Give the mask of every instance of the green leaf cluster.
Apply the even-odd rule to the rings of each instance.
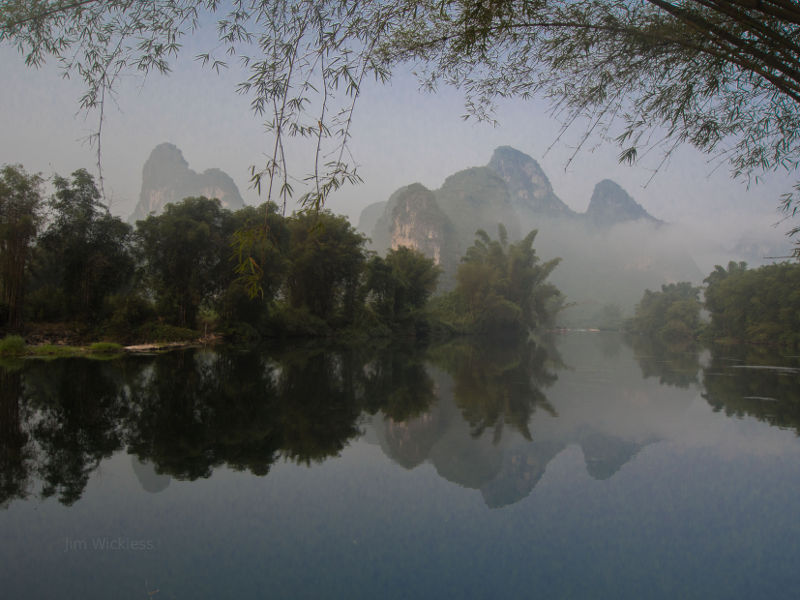
[[[385,258],[373,256],[367,264],[366,286],[369,292],[368,304],[380,318],[386,322],[406,322],[421,311],[436,288],[437,283],[441,270],[432,259],[426,257],[418,251],[407,247],[402,246],[388,251]]]
[[[706,285],[704,290],[687,282],[663,285],[660,292],[646,290],[628,327],[631,332],[644,335],[658,342],[668,344],[683,343],[702,338],[709,341],[740,342],[777,345],[786,348],[800,348],[800,263],[787,262],[748,269],[746,263],[730,261],[727,268],[717,265],[704,281]],[[701,309],[707,310],[710,320],[707,324],[700,320]],[[704,302],[700,302],[700,292],[704,292]]]
[[[727,269],[719,266],[706,279],[705,304],[712,318],[707,332],[711,339],[722,339],[771,344],[789,348],[800,348],[800,264],[788,262],[763,266],[757,269],[747,269],[745,264],[730,262]]]
[[[304,211],[285,218],[273,202],[232,212],[223,208],[217,199],[195,197],[168,204],[163,213],[137,222],[135,229],[109,214],[94,179],[84,168],[67,178],[54,176],[55,193],[49,201],[50,217],[47,228],[37,237],[40,176],[27,176],[21,167],[6,167],[0,182],[0,241],[4,250],[0,289],[4,292],[0,324],[12,330],[24,313],[31,322],[70,323],[65,328],[84,331],[71,337],[98,337],[120,341],[148,341],[199,337],[197,330],[224,332],[247,339],[270,335],[329,335],[349,328],[388,333],[402,323],[415,335],[417,322],[425,319],[422,309],[435,289],[440,269],[415,249],[401,248],[389,252],[385,259],[367,254],[365,237],[356,231],[345,218],[326,211]],[[31,292],[21,305],[25,288]]]
[[[0,324],[7,322],[10,329],[18,329],[22,325],[27,276],[35,239],[41,225],[43,202],[41,188],[43,180],[39,174],[27,174],[21,165],[4,165],[0,171]]]
[[[654,292],[647,289],[636,308],[635,315],[628,326],[632,332],[646,336],[665,344],[680,344],[695,340],[699,332],[701,304],[699,300],[701,289],[688,282],[661,285],[661,291]]]
[[[101,201],[101,195],[93,176],[84,169],[78,169],[68,179],[56,175],[52,181],[56,191],[49,203],[51,219],[48,226],[38,239],[34,258],[29,309],[32,318],[39,320],[79,320],[93,322],[103,318],[105,298],[110,294],[126,291],[134,273],[135,263],[132,253],[133,231],[131,227],[112,215]]]
[[[498,240],[492,240],[484,230],[477,231],[474,244],[469,247],[456,273],[457,287],[437,304],[443,320],[451,322],[456,329],[473,333],[526,335],[531,331],[553,325],[555,317],[564,305],[564,297],[558,289],[546,280],[561,259],[541,262],[533,246],[537,231],[532,231],[517,243],[509,243],[506,228],[501,223],[498,227]]]

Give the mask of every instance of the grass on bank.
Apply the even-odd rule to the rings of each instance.
[[[77,356],[101,360],[116,358],[125,353],[125,347],[118,343],[103,341],[93,343],[87,346],[48,343],[32,345],[28,345],[22,337],[17,335],[8,335],[0,340],[0,359],[15,359],[29,357],[44,359],[50,359]],[[152,342],[153,347],[157,347],[163,344],[172,345],[182,342],[189,343],[197,340],[196,332],[189,330],[161,332],[166,334],[156,342]]]
[[[24,355],[26,351],[26,345],[24,340],[21,336],[15,335],[6,335],[0,342],[0,356],[5,357],[12,357]]]

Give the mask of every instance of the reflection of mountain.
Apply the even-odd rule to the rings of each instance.
[[[583,419],[586,413],[563,412],[543,394],[543,388],[555,387],[556,377],[547,369],[561,362],[543,347],[525,343],[517,347],[493,348],[489,345],[461,341],[433,349],[430,353],[438,367],[429,369],[438,399],[425,414],[400,422],[379,416],[371,421],[375,436],[387,456],[409,469],[428,461],[441,477],[464,487],[480,491],[487,506],[496,508],[512,504],[528,496],[543,476],[549,463],[571,444],[578,444],[582,448],[587,472],[593,479],[603,480],[611,477],[643,448],[658,437],[652,434],[614,434],[614,426]],[[619,394],[606,398],[600,396],[598,400],[616,402],[620,407],[619,421],[623,419],[631,401],[637,402],[638,394]],[[610,365],[627,358],[636,381],[640,381],[629,357],[603,351],[606,347],[602,345],[596,351]],[[559,378],[569,373],[559,372]]]
[[[152,463],[139,460],[136,456],[131,456],[131,460],[132,468],[143,490],[149,493],[155,494],[161,492],[169,486],[171,480],[170,476],[158,473]]]
[[[506,452],[501,468],[495,478],[483,485],[481,490],[485,503],[491,508],[498,508],[512,504],[528,496],[544,474],[548,464],[554,458],[565,448],[564,444],[552,441],[540,442],[534,442],[521,445]]]
[[[481,491],[488,507],[497,508],[514,503],[528,496],[544,474],[549,463],[574,441],[553,439],[521,444],[509,449],[505,454],[501,470],[494,479],[483,486]],[[605,480],[611,478],[645,446],[651,442],[639,442],[615,437],[599,431],[588,431],[575,440],[581,446],[587,471],[594,480]]]
[[[543,476],[549,463],[571,444],[579,444],[583,452],[587,472],[593,478],[599,480],[609,479],[651,441],[618,438],[601,431],[570,431],[568,435],[527,441],[518,433],[506,432],[497,443],[489,433],[475,437],[453,401],[452,396],[440,398],[427,414],[404,423],[378,418],[372,421],[379,443],[388,457],[406,468],[413,468],[427,461],[433,466],[441,477],[466,488],[480,490],[487,507],[498,508],[512,504],[528,496]]]
[[[438,409],[440,405],[436,404],[429,413],[407,421],[395,421],[389,417],[385,417],[385,427],[379,429],[378,440],[384,450],[395,462],[408,469],[412,469],[422,463],[429,455],[441,432],[439,427],[442,423]]]
[[[594,479],[605,480],[613,476],[621,467],[632,459],[647,443],[639,442],[617,438],[601,432],[591,431],[586,433],[579,441],[583,452],[587,470]]]
[[[650,443],[689,434],[704,440],[709,425],[720,424],[723,415],[698,411],[697,397],[702,393],[714,410],[737,416],[751,416],[775,426],[800,430],[800,358],[716,355],[703,370],[703,381],[664,376],[657,370],[694,372],[691,360],[665,360],[653,350],[646,365],[658,379],[644,377],[632,350],[616,334],[575,334],[559,337],[558,353],[546,342],[494,347],[486,341],[463,340],[427,349],[410,346],[382,348],[286,348],[242,353],[229,350],[176,352],[156,357],[135,357],[103,362],[74,359],[26,363],[12,370],[0,368],[0,507],[32,494],[71,505],[79,500],[95,468],[115,453],[126,451],[135,456],[132,466],[144,490],[163,491],[171,478],[189,480],[209,476],[221,466],[265,477],[279,459],[310,465],[334,458],[357,437],[377,441],[385,454],[408,470],[428,462],[442,478],[481,493],[488,507],[502,507],[523,499],[546,477],[547,469],[566,447],[581,446],[587,476],[597,480],[610,479]]]

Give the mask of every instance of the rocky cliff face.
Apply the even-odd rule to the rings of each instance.
[[[402,246],[415,248],[440,265],[450,257],[450,247],[452,240],[452,224],[439,207],[432,192],[420,184],[416,183],[401,189],[393,197],[391,216],[391,248],[396,249]]]
[[[360,229],[373,239],[373,248],[380,251],[406,244],[420,249],[430,256],[444,256],[443,245],[434,249],[435,244],[445,244],[453,251],[463,253],[472,242],[476,229],[483,228],[491,235],[495,235],[499,223],[503,223],[512,239],[520,237],[542,222],[587,222],[599,227],[607,228],[620,223],[641,220],[656,224],[662,223],[652,216],[617,184],[607,179],[597,183],[586,214],[575,213],[556,195],[545,173],[533,158],[511,147],[496,148],[488,165],[463,170],[448,177],[441,188],[432,192],[417,184],[400,189],[385,203],[376,203],[364,209],[359,220]],[[433,235],[432,228],[440,227],[447,220],[452,226],[450,231],[439,230]],[[406,204],[396,215],[402,220],[395,220],[395,210],[401,197]],[[408,204],[409,199],[416,194],[416,201]],[[426,221],[435,214],[436,222]]]
[[[235,183],[230,176],[219,169],[212,168],[200,173],[191,170],[182,153],[174,144],[162,143],[154,148],[143,167],[142,184],[139,201],[129,220],[133,222],[144,219],[151,214],[161,214],[166,204],[178,202],[184,198],[202,196],[219,199],[224,207],[235,211],[245,206],[243,200]]]
[[[585,218],[595,225],[607,226],[630,221],[642,220],[654,223],[662,223],[652,216],[640,205],[621,187],[613,181],[606,179],[596,184],[589,205],[585,214]]]
[[[436,201],[444,213],[452,221],[454,228],[454,249],[461,254],[474,242],[476,229],[484,229],[491,235],[496,235],[498,223],[502,223],[507,227],[509,235],[513,238],[520,235],[517,213],[512,202],[508,188],[503,179],[493,170],[487,167],[474,167],[456,173],[448,177],[440,189],[435,192]]]
[[[548,179],[538,163],[530,156],[508,146],[502,146],[495,150],[488,166],[499,175],[506,184],[511,201],[515,209],[521,213],[532,213],[539,216],[556,217],[568,217],[576,215],[567,205],[556,196]]]

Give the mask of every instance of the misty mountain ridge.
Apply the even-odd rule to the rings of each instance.
[[[587,209],[583,216],[589,221],[595,225],[603,227],[608,227],[618,223],[629,221],[644,221],[656,224],[664,223],[651,215],[626,192],[620,185],[609,179],[604,179],[595,186]]]
[[[531,157],[524,153],[509,146],[501,146],[495,150],[487,166],[493,171],[498,174],[505,183],[512,202],[517,211],[541,216],[556,217],[574,217],[578,215],[556,196],[549,180],[538,163]]]
[[[244,201],[233,179],[222,170],[215,168],[209,168],[199,174],[190,168],[180,149],[172,143],[161,143],[153,149],[144,165],[142,173],[142,183],[139,200],[129,221],[133,222],[144,219],[150,214],[157,215],[162,213],[166,204],[178,202],[185,198],[202,196],[219,199],[223,207],[234,211],[244,207]]]
[[[684,248],[669,237],[670,226],[653,216],[616,183],[605,178],[596,185],[585,214],[576,212],[558,197],[539,163],[528,155],[509,146],[502,146],[495,150],[487,166],[469,168],[448,176],[438,190],[431,190],[418,183],[399,188],[386,202],[371,204],[363,211],[359,220],[360,229],[370,237],[373,249],[381,253],[402,246],[415,247],[443,267],[440,289],[446,290],[454,286],[456,269],[467,248],[474,242],[476,230],[482,229],[496,238],[499,223],[504,225],[511,240],[519,239],[535,228],[539,231],[534,245],[544,261],[558,256],[564,259],[550,278],[576,306],[568,310],[570,325],[596,324],[594,316],[614,305],[622,314],[630,314],[645,289],[659,289],[662,284],[685,280],[699,282],[704,277]]]
[[[387,202],[372,203],[361,212],[358,229],[371,236],[377,249],[393,247],[389,242],[394,236],[392,219],[400,203],[406,202],[411,191],[416,195],[427,193],[429,211],[434,201],[448,219],[457,237],[463,237],[467,247],[471,244],[475,231],[473,227],[476,223],[482,223],[489,233],[494,233],[497,223],[503,223],[513,239],[525,234],[518,227],[546,219],[580,221],[607,228],[616,224],[639,220],[655,224],[664,223],[652,216],[619,185],[607,179],[597,183],[585,214],[575,212],[556,195],[549,180],[537,161],[528,155],[509,146],[501,146],[495,150],[487,166],[469,168],[448,176],[439,190],[432,191],[417,183],[402,188],[393,194]],[[407,243],[409,230],[406,225],[402,236]],[[400,207],[399,211],[408,213],[411,207]],[[430,232],[419,237],[420,244]]]

